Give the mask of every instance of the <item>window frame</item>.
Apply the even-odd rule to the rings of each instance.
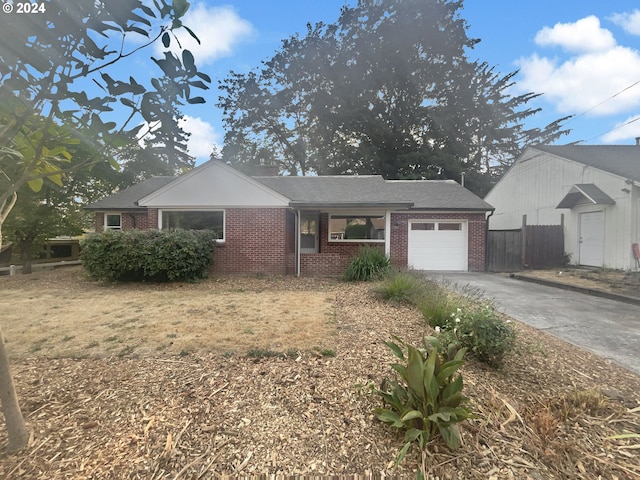
[[[387,217],[386,212],[364,213],[336,212],[328,214],[328,226],[327,239],[329,243],[368,243],[383,244],[385,243],[387,223]],[[343,237],[333,238],[335,232],[332,232],[331,227],[332,219],[337,217],[366,218],[377,218],[384,222],[384,228],[380,229],[383,233],[382,238],[370,239],[346,239]]]
[[[106,231],[110,230],[117,231],[122,231],[123,227],[122,226],[122,212],[106,212],[104,213],[103,224],[103,230]],[[108,224],[108,217],[110,217],[111,216],[117,216],[119,219],[119,225],[117,226],[113,226]]]
[[[166,208],[164,209],[159,209],[158,214],[158,227],[160,230],[164,230],[163,225],[163,216],[165,212],[169,213],[182,212],[190,212],[213,213],[222,213],[222,237],[216,240],[217,243],[224,244],[226,240],[226,209],[213,209],[207,208],[203,209],[193,208]]]

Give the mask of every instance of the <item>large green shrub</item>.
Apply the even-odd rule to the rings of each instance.
[[[357,255],[353,258],[347,267],[343,276],[346,281],[370,281],[381,277],[390,269],[390,260],[381,249],[370,247],[366,247],[361,249]]]
[[[457,424],[473,415],[466,405],[468,399],[462,395],[463,383],[462,375],[455,373],[463,364],[464,349],[449,352],[441,356],[438,352],[440,345],[434,337],[426,337],[420,349],[407,344],[395,336],[396,343],[386,342],[393,353],[402,363],[393,363],[392,367],[398,375],[395,380],[383,382],[381,389],[375,392],[383,399],[384,407],[375,409],[374,413],[380,420],[395,428],[405,430],[405,443],[398,456],[397,463],[401,461],[413,442],[417,442],[421,450],[435,435],[440,435],[451,449],[456,449],[461,441]]]
[[[190,281],[206,277],[213,258],[213,253],[216,242],[215,232],[207,231],[175,230],[171,231],[148,230],[133,230],[125,232],[117,231],[108,231],[104,233],[89,236],[82,244],[82,258],[84,267],[93,278],[116,281]]]
[[[482,304],[472,304],[458,309],[452,313],[447,324],[439,328],[440,332],[438,337],[443,345],[452,345],[465,348],[480,361],[494,367],[499,367],[502,363],[505,355],[513,349],[515,338],[515,331],[511,325],[503,320],[491,303]]]

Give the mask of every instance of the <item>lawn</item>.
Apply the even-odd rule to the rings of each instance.
[[[92,282],[79,269],[69,268],[22,277],[0,278],[0,322],[6,334],[21,405],[32,434],[29,446],[15,455],[0,454],[0,478],[41,479],[207,479],[229,476],[413,475],[422,458],[414,449],[397,469],[393,463],[404,439],[375,419],[371,411],[380,401],[369,394],[368,385],[377,385],[391,374],[392,355],[384,343],[395,335],[417,345],[422,335],[432,333],[416,309],[381,301],[373,284],[346,284],[336,280],[281,278],[215,278],[195,284],[159,285],[115,285]],[[634,478],[640,475],[638,439],[614,439],[613,435],[640,432],[640,377],[609,362],[517,322],[517,349],[507,356],[503,369],[496,371],[469,359],[463,369],[465,392],[477,417],[462,424],[462,447],[454,453],[436,440],[425,451],[428,474],[443,479],[551,479]],[[0,447],[7,441],[0,428]]]

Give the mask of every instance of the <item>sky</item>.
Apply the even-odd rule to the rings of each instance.
[[[575,116],[565,125],[573,131],[555,143],[606,144],[635,144],[635,138],[640,136],[640,4],[631,0],[466,0],[460,14],[468,22],[468,36],[482,40],[470,53],[471,58],[486,62],[502,75],[518,70],[512,95],[534,92],[543,94],[529,105],[543,110],[527,122],[527,127],[543,127],[556,119],[569,115]],[[221,112],[215,106],[219,93],[216,85],[232,71],[245,73],[258,68],[278,50],[282,40],[296,33],[304,33],[308,22],[333,23],[338,19],[342,5],[356,5],[357,0],[215,0],[191,0],[191,7],[184,21],[200,38],[202,45],[190,44],[190,38],[183,38],[184,46],[193,51],[199,69],[212,77],[212,89],[205,93],[206,104],[182,108],[185,118],[183,128],[191,133],[189,151],[200,163],[208,158],[214,145],[221,147],[224,135]]]

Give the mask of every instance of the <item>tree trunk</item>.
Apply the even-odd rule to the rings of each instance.
[[[10,372],[9,361],[4,342],[4,338],[0,329],[0,399],[3,413],[5,417],[9,443],[8,444],[8,451],[12,452],[18,450],[27,445],[29,437],[29,433],[27,427],[20,409],[14,383]]]
[[[32,255],[33,245],[33,241],[29,238],[22,238],[19,242],[19,247],[21,251],[22,274],[32,274],[33,253]]]

